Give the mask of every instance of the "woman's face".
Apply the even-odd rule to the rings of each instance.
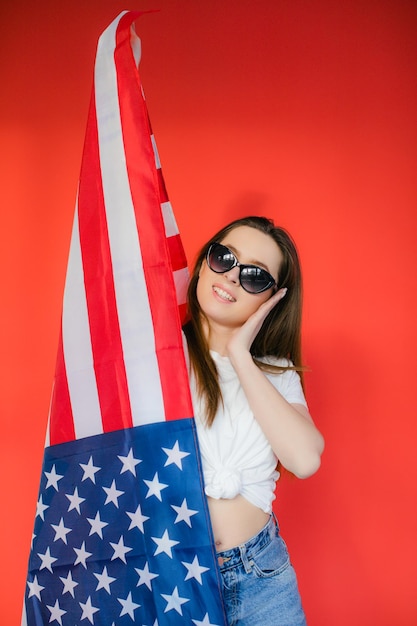
[[[270,298],[273,292],[273,288],[258,294],[252,294],[245,291],[239,283],[239,267],[235,267],[223,274],[213,272],[204,260],[200,270],[197,288],[197,298],[200,306],[207,318],[210,325],[218,325],[233,328],[239,327],[258,309],[261,304]],[[281,250],[270,236],[254,228],[246,226],[240,226],[227,233],[220,242],[228,247],[235,255],[239,263],[259,266],[267,270],[277,282],[279,270],[283,257]]]

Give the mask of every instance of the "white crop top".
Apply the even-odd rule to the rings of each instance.
[[[277,459],[269,443],[250,409],[236,373],[228,358],[211,351],[211,355],[217,366],[223,401],[219,406],[215,419],[211,427],[205,427],[204,401],[199,400],[194,378],[191,373],[190,382],[196,423],[202,461],[206,495],[217,499],[222,498],[231,499],[240,494],[253,504],[269,514],[272,510],[272,503],[275,498],[275,484],[279,477],[279,473],[276,469]],[[289,403],[298,403],[307,406],[298,373],[291,369],[278,374],[265,373],[269,380]],[[287,366],[292,364],[285,359],[273,359],[269,358],[267,362],[277,365]]]

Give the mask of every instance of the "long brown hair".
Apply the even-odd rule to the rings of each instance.
[[[249,350],[259,368],[265,371],[283,371],[287,369],[295,369],[299,372],[303,383],[303,368],[301,360],[301,322],[302,300],[302,280],[299,260],[296,247],[291,237],[285,229],[275,226],[272,220],[264,217],[250,216],[233,221],[214,235],[203,247],[198,255],[191,277],[188,289],[188,307],[189,321],[183,326],[188,345],[191,366],[195,376],[198,394],[205,400],[207,425],[211,425],[215,417],[219,403],[222,399],[216,366],[210,354],[208,343],[204,333],[202,321],[204,314],[199,305],[196,293],[200,269],[210,245],[215,242],[221,242],[229,232],[240,226],[248,226],[269,235],[276,243],[283,255],[283,260],[279,269],[278,288],[286,287],[288,291],[283,299],[269,313]],[[269,356],[292,360],[293,366],[278,368],[261,362],[257,359]]]

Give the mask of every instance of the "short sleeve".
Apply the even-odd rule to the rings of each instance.
[[[281,373],[274,374],[266,373],[266,376],[283,397],[291,404],[301,404],[308,408],[307,404],[301,383],[300,377],[298,372],[294,370],[285,370]]]

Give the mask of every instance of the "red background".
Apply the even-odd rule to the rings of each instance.
[[[307,375],[308,401],[327,443],[320,472],[307,481],[285,480],[279,485],[276,509],[297,570],[309,626],[411,626],[417,624],[416,407],[416,212],[417,6],[413,0],[345,1],[269,0],[142,0],[129,8],[124,1],[94,0],[68,2],[5,0],[1,3],[1,210],[0,247],[1,323],[0,405],[2,426],[0,453],[2,515],[0,519],[0,622],[6,626],[20,623],[21,605],[41,467],[43,445],[57,344],[63,288],[97,37],[122,9],[161,8],[159,13],[143,17],[137,25],[143,44],[141,71],[168,189],[189,259],[213,231],[234,217],[249,213],[266,214],[291,231],[298,244],[305,277],[304,356],[312,371]]]

